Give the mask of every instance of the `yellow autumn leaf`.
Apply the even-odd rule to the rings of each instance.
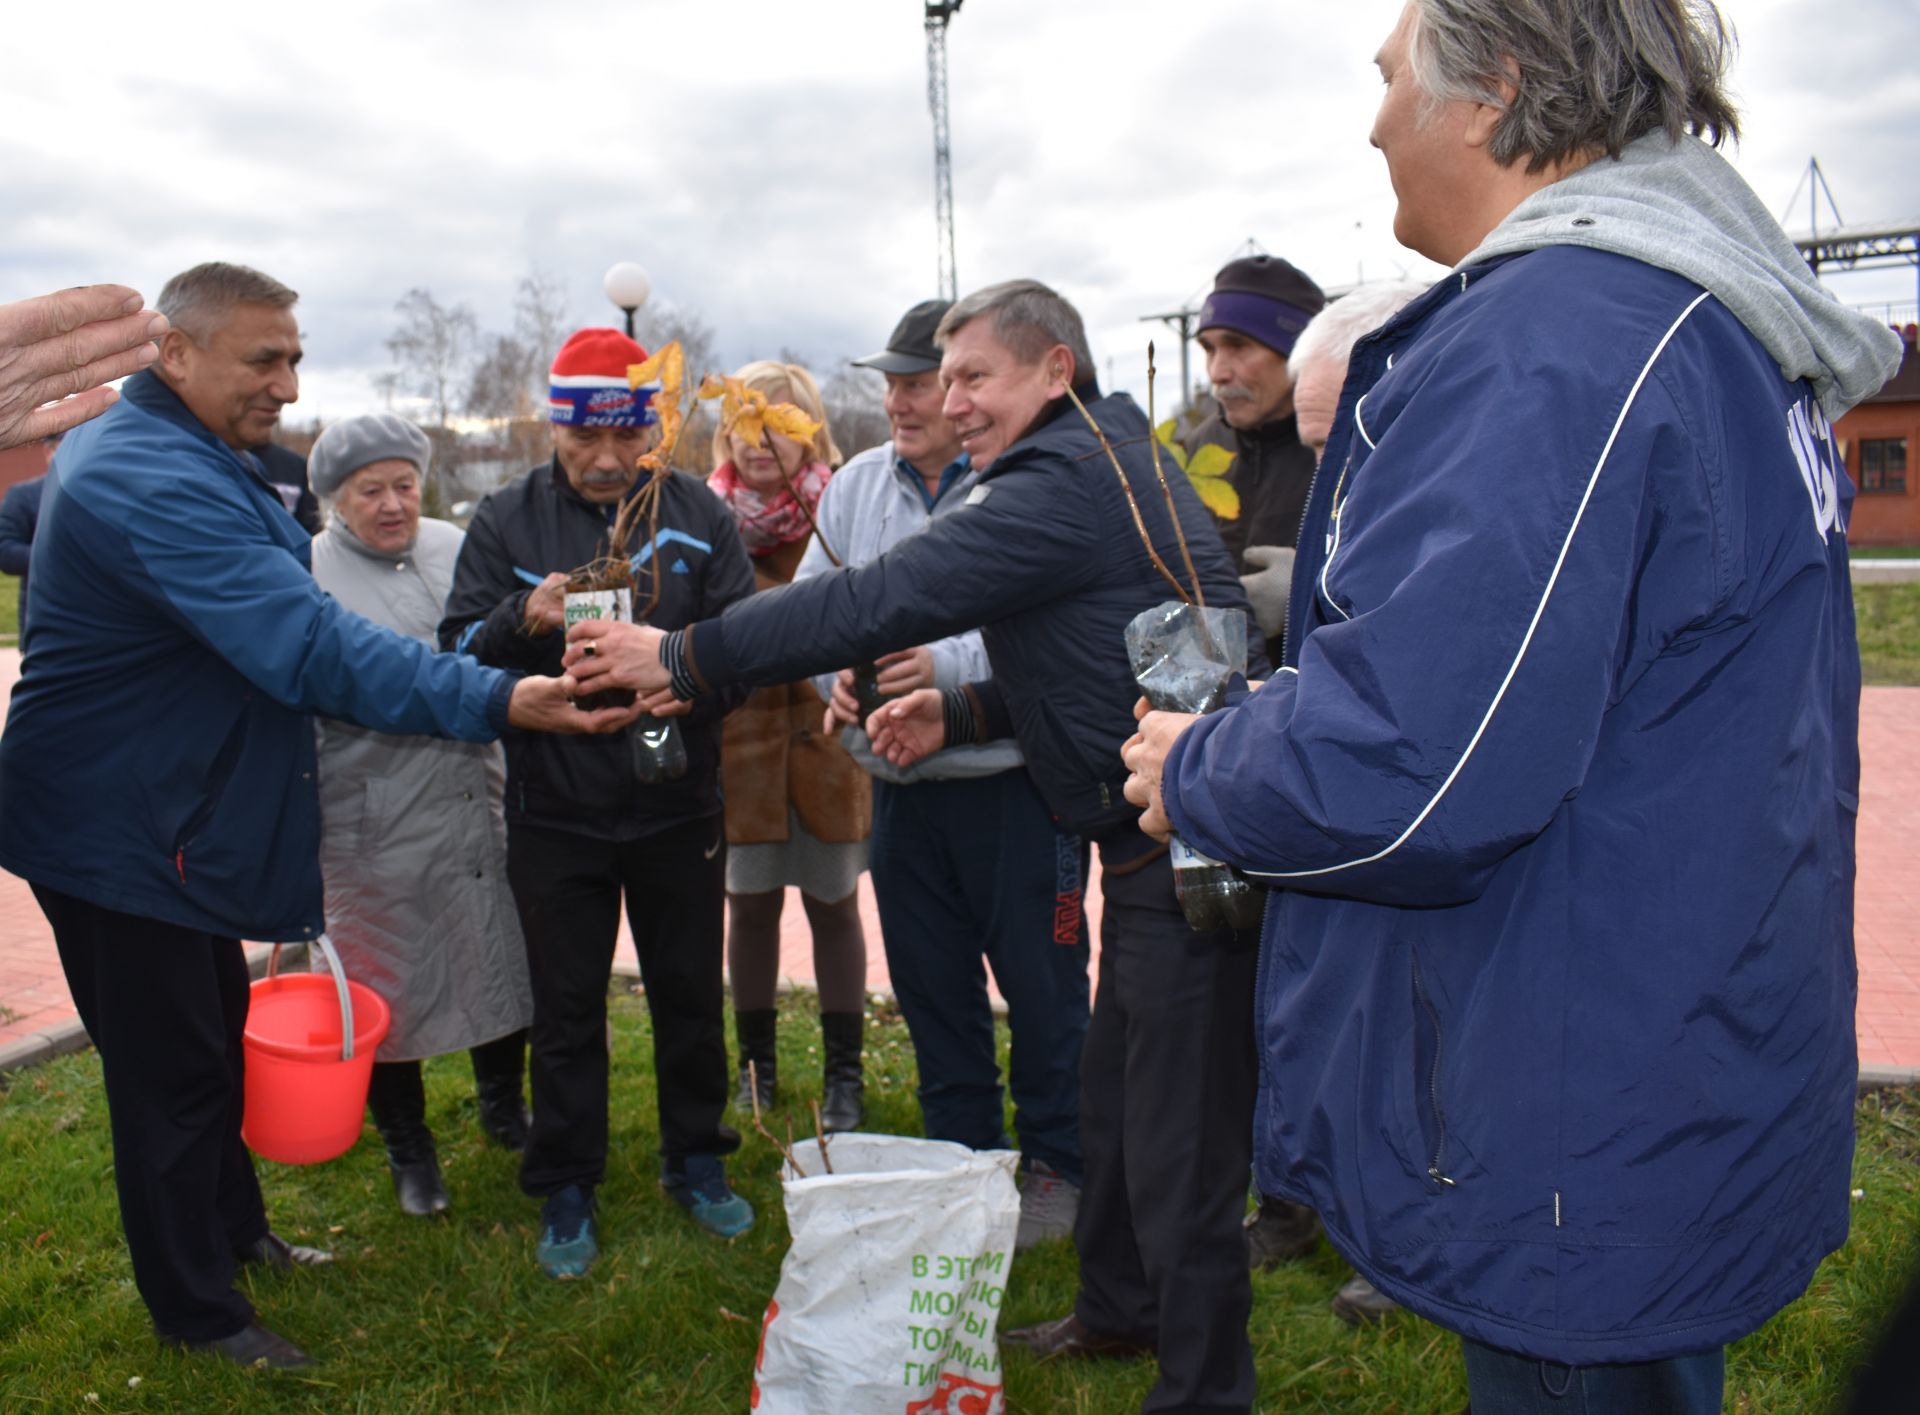
[[[795,405],[788,403],[782,403],[767,408],[763,416],[764,424],[775,433],[783,435],[804,446],[809,444],[821,426],[820,422],[810,417]]]
[[[1209,443],[1203,445],[1195,451],[1185,468],[1192,478],[1218,478],[1224,476],[1235,459],[1236,454],[1216,444]]]
[[[1186,452],[1176,439],[1176,420],[1168,419],[1154,429],[1155,439],[1170,455],[1178,467],[1184,471],[1188,470],[1188,457]]]
[[[1195,477],[1190,479],[1198,496],[1209,511],[1222,519],[1237,520],[1240,510],[1240,499],[1236,489],[1229,483],[1220,477]]]

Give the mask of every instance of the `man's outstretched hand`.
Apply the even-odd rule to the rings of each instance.
[[[907,767],[945,746],[946,733],[940,693],[937,689],[924,688],[884,704],[870,715],[865,724],[874,754],[897,767]]]
[[[158,358],[156,340],[169,328],[166,318],[146,308],[140,294],[127,286],[109,284],[78,287],[15,303],[0,304],[0,450],[65,431],[105,411],[119,398],[117,391],[101,386],[140,371]]]
[[[640,715],[645,705],[638,701],[628,707],[582,711],[575,704],[566,679],[555,677],[525,677],[515,683],[509,703],[509,723],[524,730],[560,733],[610,733],[624,728]]]
[[[660,646],[665,634],[651,625],[602,620],[581,620],[568,629],[568,647],[562,661],[573,693],[584,696],[609,688],[627,688],[647,695],[670,687],[670,674],[660,660]]]

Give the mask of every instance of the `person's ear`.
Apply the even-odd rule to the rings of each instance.
[[[1483,149],[1490,145],[1500,122],[1510,110],[1518,94],[1519,70],[1517,63],[1510,55],[1503,59],[1504,75],[1498,86],[1500,103],[1491,103],[1483,101],[1473,103],[1467,119],[1464,136],[1469,145]]]
[[[178,382],[184,379],[189,372],[191,355],[194,349],[193,341],[182,330],[171,328],[160,338],[157,368],[169,381]]]
[[[1047,394],[1049,398],[1060,396],[1073,386],[1075,379],[1075,361],[1072,352],[1064,345],[1055,345],[1044,357],[1047,375]]]

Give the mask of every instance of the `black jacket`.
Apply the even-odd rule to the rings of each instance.
[[[1189,453],[1210,442],[1236,454],[1224,477],[1240,496],[1240,513],[1235,519],[1216,522],[1236,569],[1243,573],[1250,569],[1241,559],[1249,545],[1294,547],[1299,533],[1316,464],[1313,452],[1300,441],[1296,419],[1292,413],[1245,431],[1235,429],[1216,413],[1183,439]]]
[[[278,444],[270,443],[251,449],[261,466],[264,478],[280,496],[289,511],[310,536],[319,534],[323,523],[318,500],[310,487],[306,460],[304,456]]]
[[[588,501],[574,490],[556,461],[535,469],[481,500],[469,526],[439,634],[442,647],[471,653],[484,663],[534,674],[559,674],[566,637],[560,630],[533,637],[523,631],[525,599],[546,574],[584,567],[602,551],[612,509]],[[719,810],[720,718],[747,696],[744,688],[697,703],[689,715],[676,719],[685,739],[689,770],[679,781],[644,786],[635,778],[627,736],[568,736],[510,731],[504,737],[509,773],[505,807],[509,821],[615,840],[634,840]],[[678,472],[663,484],[657,559],[665,567],[661,598],[648,622],[670,630],[715,613],[755,591],[754,574],[727,507],[700,482]],[[651,592],[655,558],[642,528],[635,554],[636,610]]]
[[[1133,829],[1140,811],[1125,802],[1119,748],[1134,729],[1133,706],[1140,695],[1127,659],[1123,629],[1138,613],[1175,597],[1141,545],[1117,474],[1080,414],[1062,397],[1043,420],[993,462],[965,503],[866,564],[764,593],[691,630],[682,644],[693,673],[707,688],[789,681],[979,626],[993,671],[992,687],[983,690],[989,716],[1017,737],[1037,787],[1061,827],[1114,845],[1146,840]],[[1113,444],[1158,553],[1186,581],[1165,503],[1148,457],[1149,427],[1138,407],[1125,394],[1101,398],[1090,384],[1083,394]],[[1246,608],[1244,595],[1213,524],[1184,476],[1166,459],[1168,479],[1209,605]],[[1265,661],[1255,633],[1250,671],[1264,677]]]

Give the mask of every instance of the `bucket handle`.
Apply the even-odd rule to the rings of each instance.
[[[329,967],[336,989],[342,1018],[342,1036],[341,1059],[346,1062],[354,1057],[354,1035],[353,1008],[344,969],[327,934],[323,932],[309,944],[318,948]],[[276,976],[282,944],[277,942],[272,945],[266,975],[269,980]]]

